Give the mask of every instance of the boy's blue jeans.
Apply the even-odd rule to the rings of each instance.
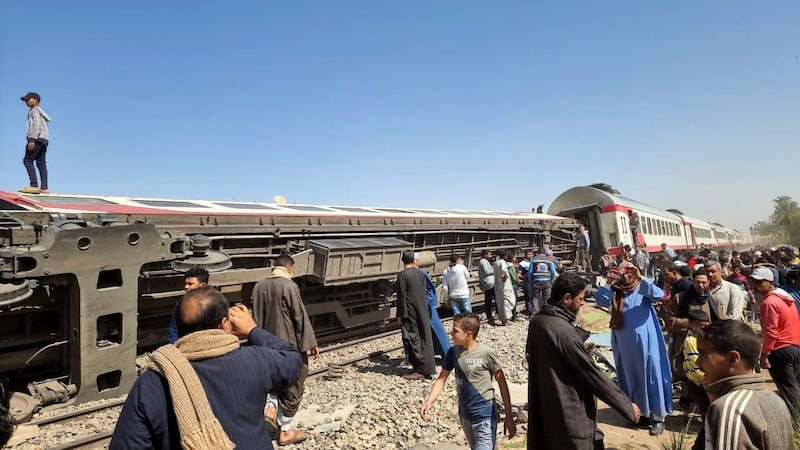
[[[466,313],[472,313],[472,309],[470,299],[469,297],[461,298],[456,298],[453,297],[449,298],[453,312],[453,316]]]
[[[465,434],[468,444],[472,450],[494,450],[497,438],[497,429],[498,419],[496,414],[491,418],[486,418],[481,420],[473,421],[463,416],[460,418],[461,426]]]

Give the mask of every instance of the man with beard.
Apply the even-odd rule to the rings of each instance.
[[[688,382],[683,366],[683,345],[689,330],[689,312],[699,310],[705,312],[712,323],[718,320],[727,320],[727,314],[723,304],[717,302],[709,293],[709,275],[706,268],[702,267],[693,272],[691,288],[679,294],[671,300],[667,325],[670,335],[669,355],[674,379],[684,382],[684,384]],[[683,389],[679,403],[685,408],[690,402],[687,389]]]
[[[552,295],[539,313],[533,316],[529,326],[526,349],[526,354],[529,364],[528,402],[529,406],[527,448],[539,450],[579,450],[604,449],[602,435],[596,427],[596,396],[608,404],[629,421],[637,422],[640,415],[639,407],[628,399],[625,395],[595,364],[583,342],[590,336],[588,332],[575,326],[577,314],[584,302],[586,283],[577,273],[567,272],[560,276],[552,287]]]
[[[432,333],[427,304],[427,294],[425,276],[414,264],[415,256],[413,251],[403,251],[402,260],[405,269],[399,273],[396,281],[397,307],[397,320],[401,325],[402,339],[405,350],[413,371],[404,377],[411,380],[419,380],[428,378],[434,374],[435,368]]]

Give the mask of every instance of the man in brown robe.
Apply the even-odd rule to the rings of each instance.
[[[254,318],[260,327],[295,346],[303,358],[304,365],[299,378],[293,385],[278,393],[271,393],[265,414],[268,419],[277,421],[280,426],[279,446],[300,442],[309,437],[302,432],[291,428],[291,422],[298,410],[304,390],[304,383],[308,373],[308,354],[315,358],[320,354],[316,338],[297,285],[292,279],[294,260],[288,255],[282,254],[276,260],[271,276],[258,283],[254,288],[251,296]]]
[[[432,334],[429,314],[427,308],[427,294],[424,273],[414,265],[414,251],[404,251],[402,258],[405,269],[398,274],[396,283],[397,305],[397,318],[401,326],[402,339],[406,354],[413,369],[412,373],[405,376],[409,379],[417,380],[431,377],[435,371],[435,366]]]

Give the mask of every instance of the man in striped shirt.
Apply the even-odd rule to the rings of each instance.
[[[49,143],[49,136],[48,123],[52,120],[39,105],[41,98],[39,94],[34,92],[29,92],[21,98],[29,108],[27,126],[27,139],[26,150],[23,162],[29,177],[30,185],[19,192],[35,194],[48,193],[48,176],[46,162],[46,154]],[[39,171],[41,182],[40,186],[34,166],[34,161]]]
[[[698,366],[705,374],[703,382],[711,403],[706,415],[704,430],[704,447],[695,444],[694,448],[703,448],[707,450],[735,450],[739,449],[790,450],[794,448],[791,420],[787,405],[776,393],[767,387],[761,375],[752,372],[760,354],[760,339],[746,323],[734,320],[719,320],[703,328],[698,339]]]

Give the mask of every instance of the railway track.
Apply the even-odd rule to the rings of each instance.
[[[75,429],[80,424],[88,420],[92,420],[95,415],[107,415],[109,410],[117,408],[119,410],[126,399],[117,399],[108,402],[77,410],[55,415],[29,422],[23,425],[40,427],[40,435],[56,434],[63,430]],[[82,434],[73,440],[44,448],[48,450],[88,449],[103,448],[109,443],[114,428],[99,430],[93,433],[87,428],[87,434]],[[48,428],[56,428],[56,431],[49,431]]]
[[[107,411],[116,408],[120,409],[126,399],[122,398],[85,408],[54,415],[29,422],[23,425],[40,427],[40,435],[45,436],[55,432],[47,430],[55,426],[59,430],[75,428],[72,426],[91,419],[93,415],[102,414],[114,414]],[[319,364],[320,366],[309,371],[309,377],[317,378],[330,375],[334,378],[347,367],[362,361],[403,349],[402,345],[394,344],[383,348],[364,351],[353,357],[344,359],[330,358],[334,361]],[[54,445],[38,447],[48,450],[86,450],[106,447],[110,441],[113,431],[113,426],[109,429],[99,430],[95,433],[79,435],[74,439]],[[338,352],[345,352],[349,349],[362,345],[368,345],[386,338],[399,337],[401,331],[397,329],[328,346],[320,350],[321,357]],[[12,448],[27,448],[24,443]],[[443,319],[444,323],[453,319]]]

